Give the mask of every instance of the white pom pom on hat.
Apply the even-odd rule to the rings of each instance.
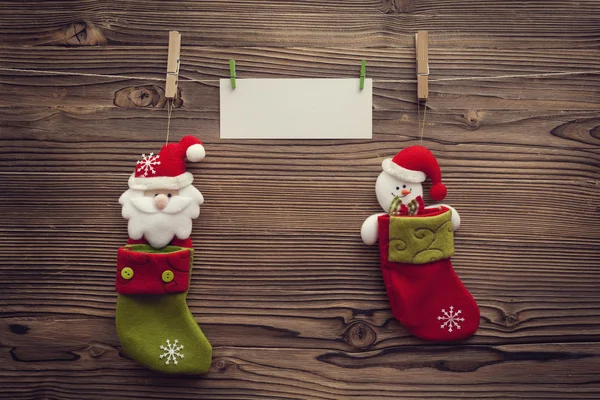
[[[205,154],[206,155],[204,146],[201,144],[194,144],[190,146],[189,146],[186,151],[186,156],[189,162],[197,162],[201,161],[205,158]]]

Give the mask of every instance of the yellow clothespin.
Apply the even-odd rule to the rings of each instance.
[[[167,67],[167,71],[165,89],[165,97],[168,99],[175,99],[177,95],[178,76],[180,67],[180,58],[181,34],[177,31],[170,31],[169,34],[168,60]]]
[[[417,95],[419,102],[428,100],[428,77],[429,73],[428,52],[428,31],[418,31],[415,36],[416,46],[416,61],[417,66],[416,70],[417,84]]]

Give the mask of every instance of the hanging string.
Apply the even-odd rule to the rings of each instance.
[[[484,80],[506,79],[517,78],[538,78],[567,76],[596,74],[600,74],[600,70],[587,70],[585,71],[579,71],[546,73],[518,74],[510,75],[486,76],[472,76],[447,78],[429,79],[429,82],[475,81]],[[164,78],[141,76],[131,76],[123,75],[101,74],[44,70],[0,67],[0,71],[36,73],[52,75],[112,78],[129,80],[164,81]],[[416,79],[397,80],[395,79],[374,79],[373,82],[388,83],[415,83]],[[221,79],[187,79],[179,77],[178,82],[190,82],[213,83],[219,82]]]
[[[420,145],[422,146],[423,143],[424,129],[426,121],[426,117],[428,105],[427,100],[426,99],[424,106],[423,118],[420,135]]]
[[[170,127],[171,115],[173,107],[174,99],[168,99],[167,108],[167,126],[166,143],[164,144],[168,144],[170,131]]]

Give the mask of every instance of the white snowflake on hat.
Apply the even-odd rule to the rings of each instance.
[[[420,146],[410,146],[400,151],[392,158],[384,159],[382,163],[382,171],[376,181],[376,194],[379,204],[386,213],[394,214],[394,208],[407,207],[410,214],[416,214],[422,212],[424,208],[429,209],[442,206],[438,204],[425,207],[422,199],[423,193],[422,183],[429,177],[433,185],[430,190],[430,195],[433,200],[440,201],[444,199],[447,193],[446,187],[442,182],[441,170],[435,156],[427,148]],[[361,237],[365,243],[371,245],[378,241],[378,227],[377,218],[384,213],[379,213],[371,216],[364,222],[361,231]],[[444,204],[444,206],[452,210],[452,219],[453,229],[457,230],[460,225],[460,217],[454,208]]]
[[[156,156],[152,153],[147,158],[144,154],[142,160],[138,162],[138,167],[130,177],[128,182],[131,189],[141,190],[162,189],[180,189],[189,185],[193,182],[193,177],[191,173],[185,171],[186,167],[185,158],[191,162],[198,162],[205,158],[205,150],[200,140],[192,136],[184,136],[179,143],[173,143],[165,145]]]

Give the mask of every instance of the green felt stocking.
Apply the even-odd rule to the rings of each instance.
[[[164,373],[179,374],[198,374],[206,372],[211,364],[212,348],[187,307],[186,300],[191,272],[193,249],[170,246],[158,250],[146,245],[132,245],[120,249],[117,271],[117,289],[119,293],[117,302],[116,323],[117,333],[126,354],[147,368]],[[158,294],[136,294],[157,292],[164,291]],[[185,267],[180,267],[183,262]],[[185,283],[185,288],[180,287]]]

